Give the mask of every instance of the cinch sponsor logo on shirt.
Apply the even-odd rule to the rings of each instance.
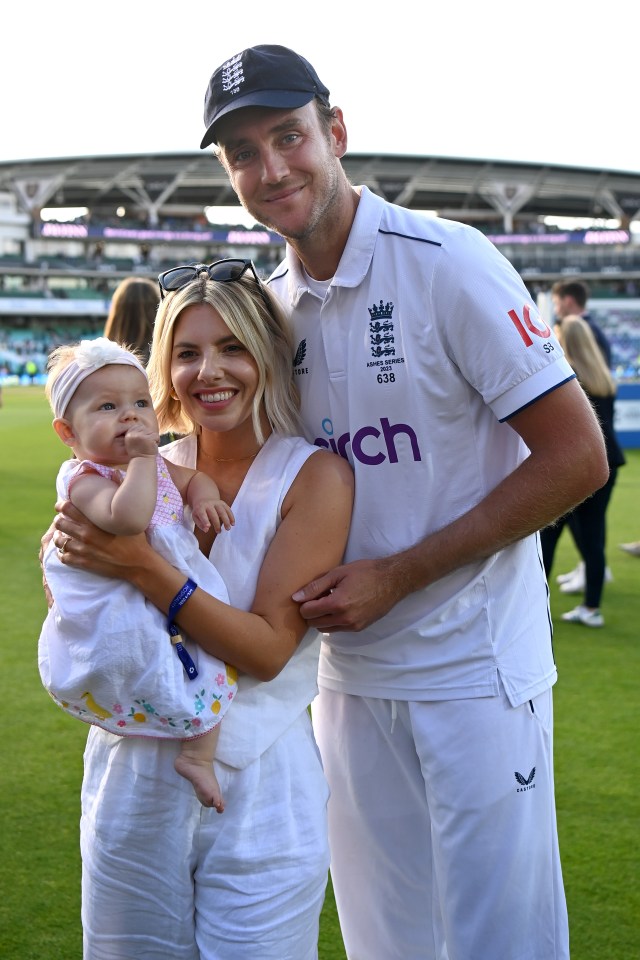
[[[352,436],[347,432],[335,439],[333,435],[334,431],[332,421],[327,418],[322,422],[322,427],[327,436],[315,438],[314,445],[329,449],[348,460],[347,447],[350,443],[353,458],[364,465],[379,465],[387,460],[391,463],[399,463],[395,440],[398,436],[405,435],[410,441],[414,462],[420,462],[422,459],[416,434],[408,424],[401,423],[391,424],[388,418],[382,417],[380,421],[380,428],[373,426],[362,426]]]

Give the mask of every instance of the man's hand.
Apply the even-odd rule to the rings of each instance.
[[[312,626],[323,632],[341,630],[357,632],[362,631],[389,612],[405,595],[398,573],[398,566],[392,557],[373,560],[361,560],[337,567],[301,588],[292,596],[293,600],[300,603],[300,613]]]

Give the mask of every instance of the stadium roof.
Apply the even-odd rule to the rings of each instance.
[[[412,209],[437,210],[440,215],[467,221],[508,220],[515,215],[533,220],[543,216],[614,218],[626,222],[640,216],[640,173],[492,160],[371,154],[348,154],[342,162],[352,184],[366,184],[375,192]],[[44,206],[87,207],[95,217],[113,217],[118,207],[134,208],[148,216],[196,216],[209,206],[229,206],[237,202],[223,168],[211,152],[74,157],[51,160],[29,160],[0,163],[0,191],[11,191],[32,215]]]

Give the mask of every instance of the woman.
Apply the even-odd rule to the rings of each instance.
[[[556,524],[540,531],[544,565],[548,579],[552,567],[555,549],[564,525],[569,524],[585,564],[585,580],[584,599],[582,604],[562,615],[563,620],[591,627],[603,627],[604,621],[600,606],[605,578],[606,511],[616,480],[618,467],[626,462],[614,431],[614,406],[616,385],[588,324],[579,315],[568,315],[556,327],[556,334],[579,381],[593,405],[601,425],[605,441],[609,466],[609,478],[606,484],[568,514],[559,519]]]
[[[297,400],[292,377],[292,348],[280,310],[248,261],[228,260],[207,266],[177,267],[160,275],[161,296],[148,371],[160,427],[187,435],[162,450],[166,459],[202,470],[218,484],[222,498],[234,508],[235,526],[217,536],[196,531],[201,548],[224,577],[231,607],[197,589],[175,614],[177,625],[209,652],[236,666],[241,673],[231,721],[221,731],[216,772],[226,800],[222,817],[201,807],[187,783],[173,771],[176,747],[170,740],[138,743],[92,728],[88,738],[82,796],[83,920],[86,959],[193,960],[314,960],[328,865],[325,813],[327,790],[306,708],[316,693],[318,634],[308,628],[291,596],[297,588],[340,562],[346,541],[353,497],[352,471],[341,457],[316,449],[297,436]],[[92,526],[68,503],[60,506],[54,538],[65,562],[131,582],[165,615],[182,590],[184,577],[152,549],[143,535],[116,539]]]
[[[158,288],[151,278],[131,276],[121,281],[114,291],[104,329],[104,336],[111,340],[126,344],[141,354],[145,363],[148,359],[154,321],[158,305]]]

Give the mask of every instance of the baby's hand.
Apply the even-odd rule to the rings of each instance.
[[[125,446],[127,453],[131,458],[136,457],[154,457],[158,454],[159,434],[157,430],[153,430],[148,427],[141,424],[133,424],[127,431],[124,437]]]
[[[203,532],[207,532],[212,525],[216,533],[220,533],[222,527],[228,530],[235,523],[235,519],[230,507],[223,500],[209,500],[200,501],[192,506],[192,514],[194,521]]]

